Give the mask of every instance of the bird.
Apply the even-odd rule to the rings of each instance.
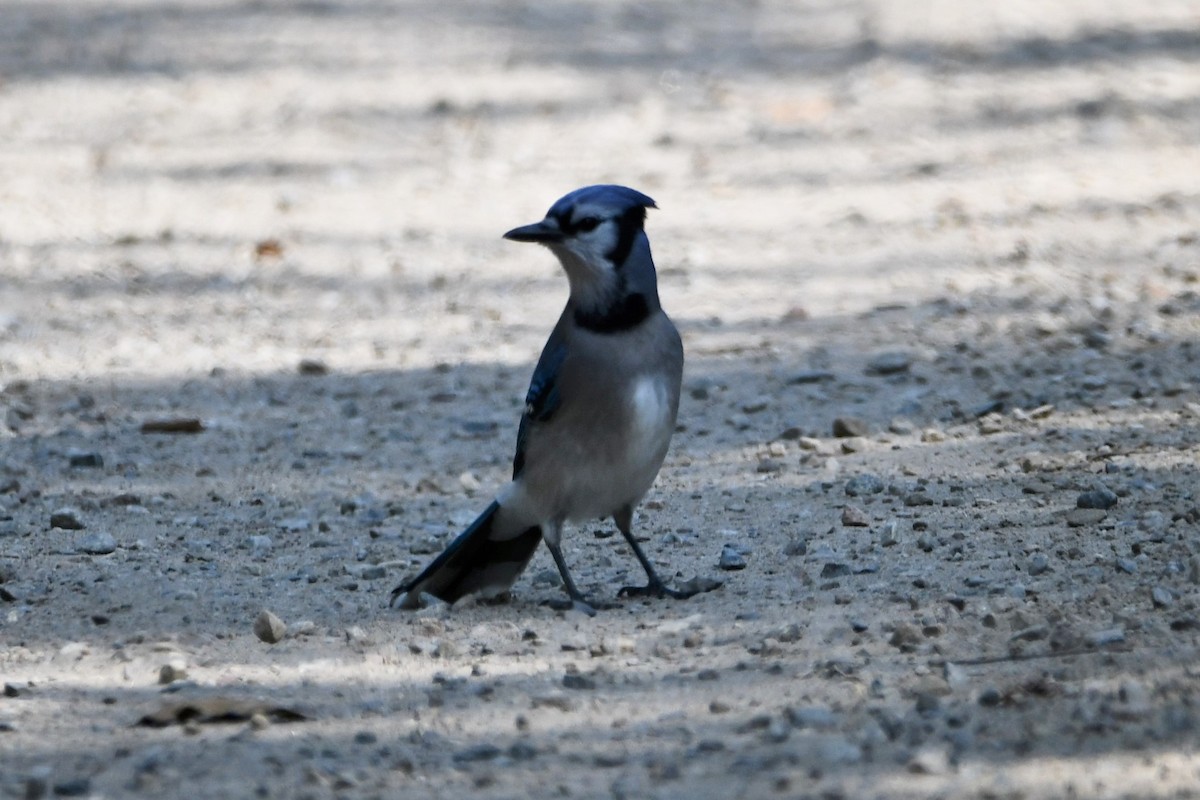
[[[620,185],[602,184],[575,189],[555,202],[541,221],[515,228],[502,235],[506,240],[543,245],[557,257],[569,284],[569,298],[536,363],[519,423],[511,481],[500,489],[491,504],[417,576],[392,590],[390,605],[419,609],[424,593],[451,604],[470,594],[485,600],[504,599],[543,541],[552,556],[569,599],[551,604],[592,614],[615,603],[590,599],[579,590],[564,559],[562,544],[565,523],[611,517],[647,576],[647,585],[622,587],[618,597],[669,597],[683,599],[715,587],[715,581],[681,590],[666,585],[631,532],[635,510],[657,477],[676,426],[684,361],[681,336],[661,306],[654,263],[644,225],[648,209],[657,208],[655,201],[639,191]]]

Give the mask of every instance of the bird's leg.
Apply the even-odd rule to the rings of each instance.
[[[548,526],[544,529],[544,539],[560,573],[566,591],[570,599],[570,603],[551,603],[552,607],[563,609],[572,608],[583,612],[590,616],[594,616],[598,608],[610,608],[611,604],[595,603],[586,597],[577,587],[569,571],[562,553],[560,544],[561,534],[561,526],[555,531],[551,532]]]
[[[685,592],[667,587],[659,576],[633,536],[631,530],[633,511],[632,506],[625,506],[614,515],[614,521],[647,575],[648,581],[647,586],[625,586],[617,594],[622,597],[672,597],[678,599],[685,599],[698,593],[698,591]]]

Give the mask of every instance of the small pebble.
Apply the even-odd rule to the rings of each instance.
[[[62,508],[51,513],[49,522],[51,528],[55,528],[67,530],[80,530],[85,528],[84,524],[81,520],[76,510],[68,508]]]
[[[1165,608],[1174,604],[1175,600],[1174,596],[1170,590],[1162,586],[1154,586],[1151,591],[1152,601],[1155,607],[1161,608]]]
[[[253,632],[261,641],[272,644],[277,643],[283,639],[287,631],[287,626],[278,616],[265,608],[255,619],[253,625]]]
[[[868,527],[870,523],[870,519],[864,511],[854,506],[848,505],[843,508],[841,516],[841,522],[844,527]]]
[[[869,473],[865,473],[850,479],[845,485],[845,493],[849,496],[862,496],[881,493],[885,490],[885,485],[882,479],[875,475]]]
[[[736,546],[727,543],[723,546],[719,558],[718,565],[719,569],[731,571],[744,569],[747,564],[745,558]]]
[[[167,685],[183,679],[187,677],[187,671],[186,662],[181,658],[173,658],[167,663],[162,665],[159,670],[158,681],[159,685]]]
[[[788,383],[793,385],[817,383],[834,379],[835,375],[831,372],[823,370],[806,370],[795,373],[788,379]]]
[[[1134,574],[1137,570],[1137,564],[1133,559],[1125,557],[1119,557],[1115,560],[1116,568],[1119,570],[1128,574]]]
[[[832,427],[832,435],[837,438],[860,437],[868,435],[869,428],[866,422],[860,419],[851,417],[838,417],[833,420]]]
[[[565,688],[575,690],[595,690],[597,685],[595,680],[588,676],[575,673],[567,673],[562,680],[562,684]]]
[[[61,797],[81,797],[89,794],[91,790],[91,786],[90,779],[86,777],[78,777],[55,783],[52,788],[54,795]]]
[[[486,741],[477,745],[473,745],[454,754],[454,758],[458,763],[463,764],[475,762],[490,762],[493,758],[497,758],[500,753],[500,748]]]
[[[1104,509],[1084,508],[1075,508],[1068,512],[1066,516],[1066,521],[1069,527],[1084,527],[1096,524],[1106,519],[1107,513]]]
[[[107,532],[95,532],[84,536],[78,541],[77,548],[79,552],[91,555],[107,555],[116,551],[117,543],[113,535]]]
[[[1049,562],[1047,556],[1042,553],[1035,553],[1030,558],[1027,567],[1027,571],[1029,575],[1034,576],[1040,575],[1046,572],[1049,568]]]
[[[760,412],[770,407],[771,403],[771,398],[762,396],[742,404],[741,409],[744,413],[751,414]]]
[[[884,547],[894,546],[899,543],[899,538],[898,534],[899,526],[897,520],[888,520],[881,525],[880,530],[880,545]]]
[[[902,351],[888,351],[877,354],[868,361],[865,368],[865,374],[869,375],[884,376],[907,371],[913,362],[912,354]]]
[[[1123,628],[1117,627],[1092,632],[1087,637],[1087,641],[1093,646],[1103,646],[1120,643],[1125,641],[1125,632]]]
[[[98,452],[81,450],[74,448],[70,448],[67,453],[69,466],[73,468],[98,468],[103,467],[104,462],[102,456]]]
[[[1078,509],[1110,509],[1118,504],[1118,496],[1106,487],[1099,485],[1092,490],[1081,493],[1077,498],[1076,504]]]

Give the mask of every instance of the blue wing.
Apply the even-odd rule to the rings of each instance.
[[[559,380],[561,368],[566,355],[566,344],[557,327],[547,341],[536,366],[527,392],[525,408],[519,427],[516,450],[513,462],[513,480],[517,479],[524,470],[526,443],[534,423],[547,421],[551,418],[561,402],[559,390]]]

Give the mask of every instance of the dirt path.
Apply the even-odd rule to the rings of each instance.
[[[1200,18],[1189,3],[908,3],[697,3],[65,2],[0,4],[0,679],[0,796],[321,797],[1192,797],[1200,793],[1197,668],[1200,586]],[[388,610],[386,595],[470,520],[505,478],[528,373],[566,292],[551,256],[499,240],[578,184],[629,183],[659,201],[648,223],[666,305],[684,332],[688,360],[681,432],[637,524],[666,574],[722,578],[724,588],[682,603],[629,602],[592,620],[545,607],[560,592],[549,556],[540,553],[507,606]],[[607,595],[639,572],[607,522],[576,529],[566,548],[586,590]],[[138,719],[178,704],[218,714],[238,721],[146,727]],[[288,625],[282,641],[266,645],[252,630],[263,608]],[[145,422],[199,419],[200,433],[144,433]],[[717,568],[726,547],[745,559],[742,571]]]

